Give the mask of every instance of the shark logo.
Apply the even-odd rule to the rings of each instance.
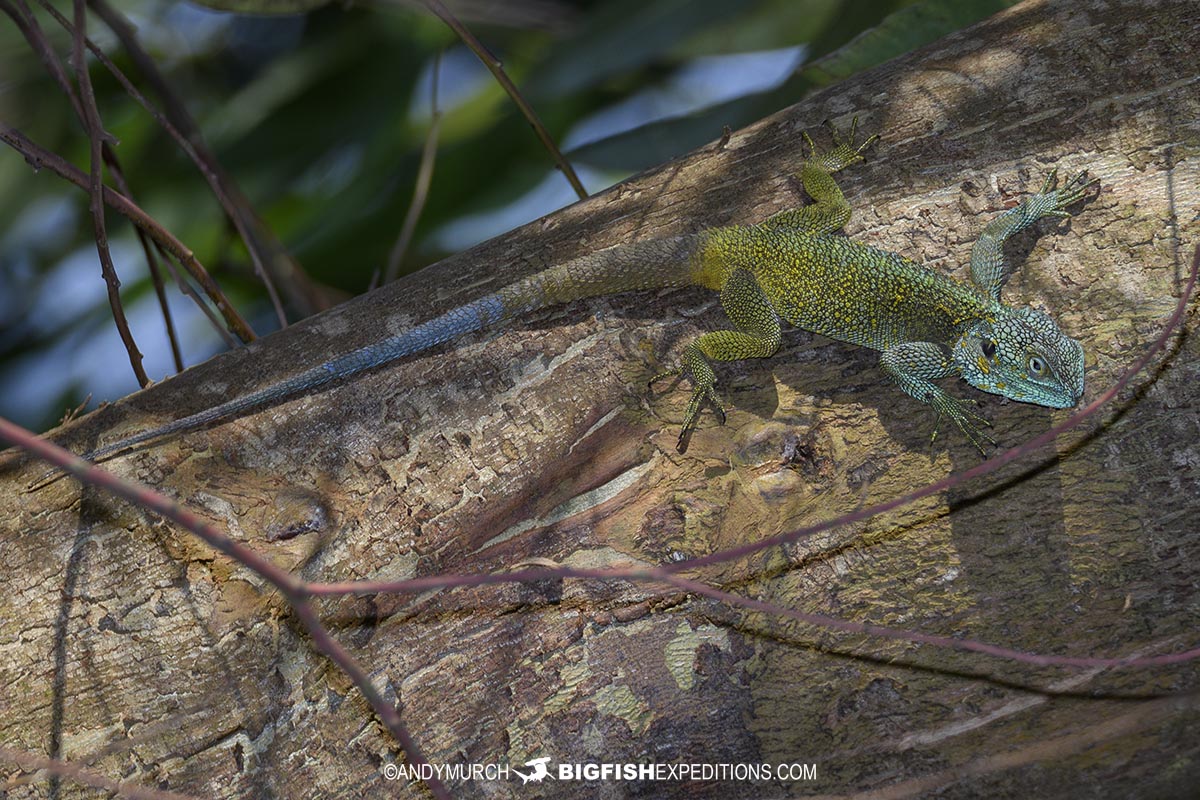
[[[525,762],[525,766],[533,768],[529,774],[522,773],[514,768],[512,771],[522,778],[523,784],[531,782],[542,782],[546,777],[551,777],[546,765],[550,761],[550,757],[542,757]]]

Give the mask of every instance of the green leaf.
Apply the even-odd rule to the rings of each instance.
[[[522,91],[532,100],[567,96],[593,86],[607,78],[668,58],[673,47],[693,32],[714,24],[726,22],[741,12],[741,5],[723,0],[619,0],[600,4],[592,16],[579,21],[575,35],[556,43],[550,55],[522,87]]]
[[[280,15],[305,13],[328,4],[332,0],[191,0],[197,4],[216,10],[246,14],[265,15]]]
[[[834,19],[826,30],[813,41],[812,50],[817,53],[837,42],[843,43],[824,56],[808,63],[777,89],[716,105],[689,116],[656,122],[577,148],[568,155],[578,162],[605,169],[643,169],[679,155],[720,137],[725,127],[736,129],[796,102],[815,89],[831,84],[938,39],[1014,4],[1017,0],[924,0],[895,10],[875,26],[856,35],[857,27],[843,19]]]
[[[812,42],[828,27],[839,14],[844,14],[847,0],[768,0],[755,4],[744,4],[743,13],[735,20],[706,28],[683,42],[672,51],[672,55],[681,60],[710,55],[720,55],[792,47],[799,43]],[[886,11],[890,4],[882,2],[870,4]],[[858,15],[856,21],[869,25],[871,20]]]

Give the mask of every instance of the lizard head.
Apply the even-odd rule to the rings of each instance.
[[[1004,396],[1014,400],[1056,408],[1070,408],[1078,403],[1084,392],[1084,352],[1079,342],[1067,336],[1047,314],[1033,308],[1011,308],[1003,307],[995,319],[976,323],[961,336],[953,348],[953,359],[965,381],[979,389]]]

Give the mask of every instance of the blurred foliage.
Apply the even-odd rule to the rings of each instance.
[[[443,25],[412,2],[353,7],[295,0],[307,15],[244,16],[152,0],[125,0],[116,4],[138,27],[140,38],[194,117],[227,172],[331,303],[369,288],[381,270],[405,215],[430,119],[428,83],[433,58],[444,51],[440,90],[443,118],[431,190],[404,265],[408,272],[446,255],[436,233],[455,220],[509,206],[547,178],[553,163],[508,99]],[[518,0],[500,4],[463,0],[446,3],[497,56],[558,142],[582,120],[665,81],[696,58],[805,45],[805,62],[779,85],[677,118],[655,121],[590,142],[567,154],[577,166],[592,167],[590,190],[689,150],[801,99],[808,92],[919,46],[1011,4],[1002,0]],[[84,194],[5,148],[0,159],[0,413],[41,429],[91,390],[96,366],[71,360],[92,337],[112,336]],[[90,69],[104,125],[120,140],[117,151],[137,201],[196,253],[261,333],[275,325],[246,253],[193,164],[94,60]],[[87,141],[73,112],[13,23],[0,15],[0,119],[87,171]],[[124,218],[107,214],[128,305],[152,299],[148,279]],[[88,33],[144,91],[138,69],[97,17],[91,16]],[[69,72],[70,37],[40,8],[37,17]],[[215,336],[198,346],[185,328],[185,350],[193,361],[217,347]],[[246,7],[289,9],[290,0],[214,0]],[[134,327],[139,343],[165,336],[159,323]],[[107,372],[130,372],[121,352]],[[169,364],[147,363],[152,375],[163,376]],[[45,387],[32,409],[27,397]]]

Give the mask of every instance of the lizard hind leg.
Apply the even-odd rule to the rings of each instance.
[[[715,391],[716,376],[708,360],[725,361],[770,357],[780,347],[781,333],[779,318],[761,286],[750,272],[744,269],[737,269],[730,275],[721,292],[722,305],[736,329],[715,331],[703,334],[688,345],[682,357],[681,370],[691,379],[694,389],[686,410],[678,444],[679,451],[684,452],[702,406],[707,401],[715,407],[722,422],[725,417],[725,410]]]

